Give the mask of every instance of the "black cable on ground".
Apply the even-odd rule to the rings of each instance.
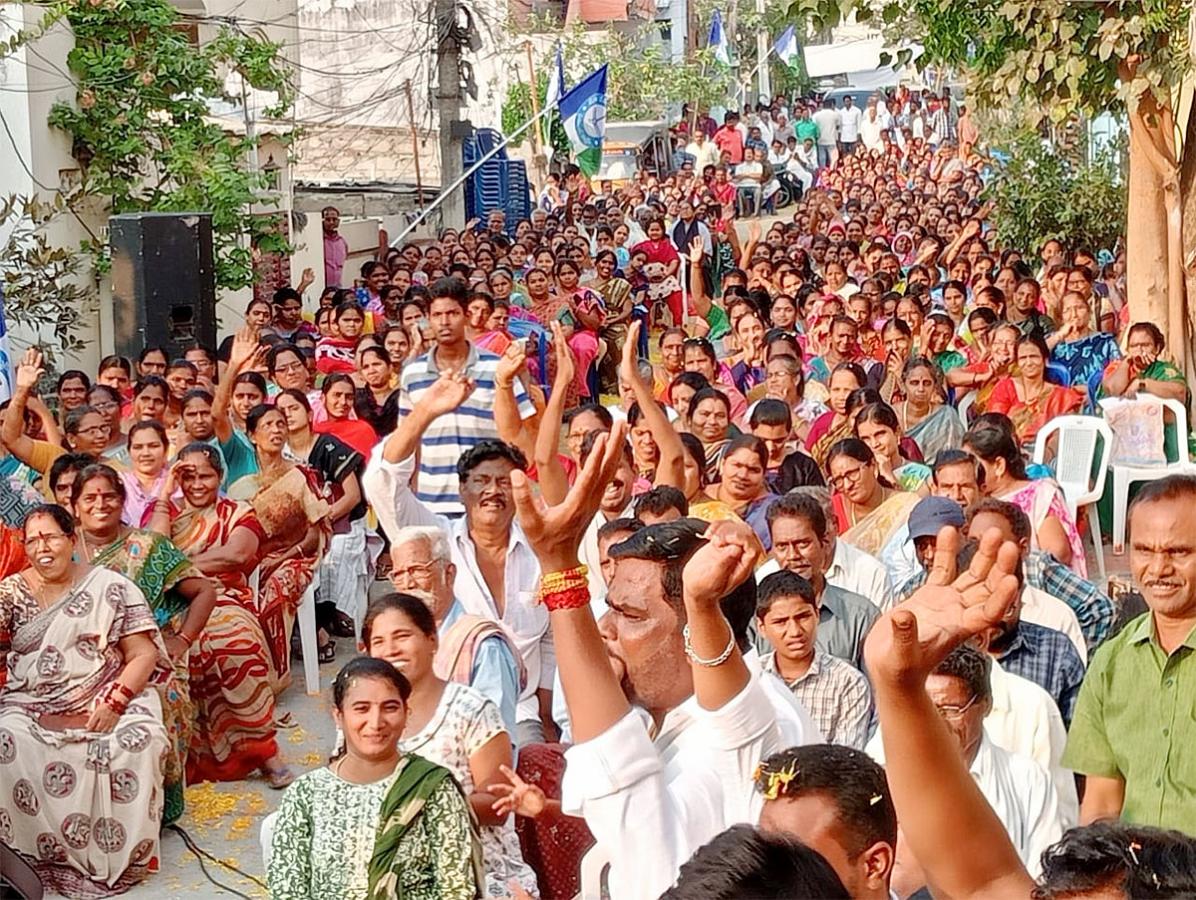
[[[206,879],[220,889],[247,900],[254,900],[250,896],[216,881],[208,871],[204,863],[205,858],[253,882],[262,888],[267,889],[266,884],[258,878],[246,872],[234,865],[218,858],[202,849],[184,829],[175,823],[165,827],[177,833],[191,852],[196,855],[202,872]]]

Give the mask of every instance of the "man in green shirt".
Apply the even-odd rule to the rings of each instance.
[[[801,106],[797,112],[797,119],[794,124],[794,133],[799,146],[808,138],[817,142],[819,130],[817,124],[811,120],[808,108]]]
[[[1081,806],[1081,825],[1116,816],[1135,824],[1175,829],[1196,837],[1196,657],[1196,523],[1190,512],[1196,500],[1196,476],[1171,476],[1146,485],[1130,507],[1131,569],[1149,609],[1100,647],[1092,658],[1078,701],[1061,765],[1087,776],[1087,787]]]

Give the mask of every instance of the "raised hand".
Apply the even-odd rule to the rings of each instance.
[[[258,331],[251,326],[246,325],[235,333],[230,351],[229,368],[232,373],[230,377],[234,377],[242,371],[249,369],[260,348],[260,339]]]
[[[315,274],[311,266],[303,269],[297,290],[301,293],[309,286],[315,282]]]
[[[526,349],[522,342],[512,342],[505,350],[497,365],[495,379],[498,386],[502,388],[511,388],[514,381],[524,369],[526,362]]]
[[[556,368],[553,386],[553,390],[566,390],[575,377],[576,368],[573,354],[567,343],[562,324],[554,319],[549,325],[553,336],[553,348],[556,364]]]
[[[707,542],[694,553],[684,566],[682,576],[685,601],[703,605],[717,605],[721,599],[746,580],[753,571],[757,560],[759,542],[753,530],[742,521],[727,520],[710,523],[704,534]]]
[[[511,476],[515,503],[519,522],[545,572],[561,571],[578,565],[578,550],[583,536],[599,507],[605,487],[613,478],[620,463],[627,431],[626,421],[618,421],[609,435],[599,435],[576,480],[561,503],[550,507],[539,496],[534,496],[526,474],[517,470]]]
[[[36,392],[37,385],[45,373],[43,353],[35,347],[30,347],[25,353],[17,367],[15,375],[15,385],[16,389],[28,392]]]
[[[507,782],[489,785],[486,789],[488,793],[499,797],[492,805],[492,809],[501,816],[512,814],[534,819],[543,812],[547,804],[547,797],[542,789],[523,780],[516,772],[506,765],[500,765],[500,771],[507,778]]]
[[[865,661],[872,679],[885,679],[890,682],[921,686],[932,671],[955,647],[997,625],[1017,597],[1019,588],[1015,572],[1019,559],[1018,547],[1011,542],[1003,542],[997,529],[991,529],[982,537],[978,550],[967,571],[957,575],[955,559],[960,542],[959,532],[947,526],[938,533],[934,558],[927,582],[907,600],[883,616],[871,629],[865,645]]]
[[[475,389],[475,383],[462,372],[444,372],[425,392],[419,400],[419,404],[429,416],[433,418],[453,411],[463,404]]]
[[[704,245],[702,237],[698,236],[691,239],[688,246],[689,255],[691,262],[700,262],[703,256],[704,250]]]
[[[627,335],[624,341],[619,369],[619,377],[628,383],[633,385],[640,381],[637,354],[638,338],[643,324],[637,320],[629,324]]]

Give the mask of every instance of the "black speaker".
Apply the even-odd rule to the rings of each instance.
[[[146,346],[166,346],[172,358],[179,357],[187,346],[196,342],[215,349],[217,328],[211,215],[207,213],[138,213],[113,216],[109,222],[116,353],[133,358]]]

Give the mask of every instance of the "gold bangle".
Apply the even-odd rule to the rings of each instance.
[[[588,567],[584,564],[580,564],[576,567],[562,571],[547,573],[542,573],[540,583],[540,593],[550,593],[584,585],[588,585]]]

